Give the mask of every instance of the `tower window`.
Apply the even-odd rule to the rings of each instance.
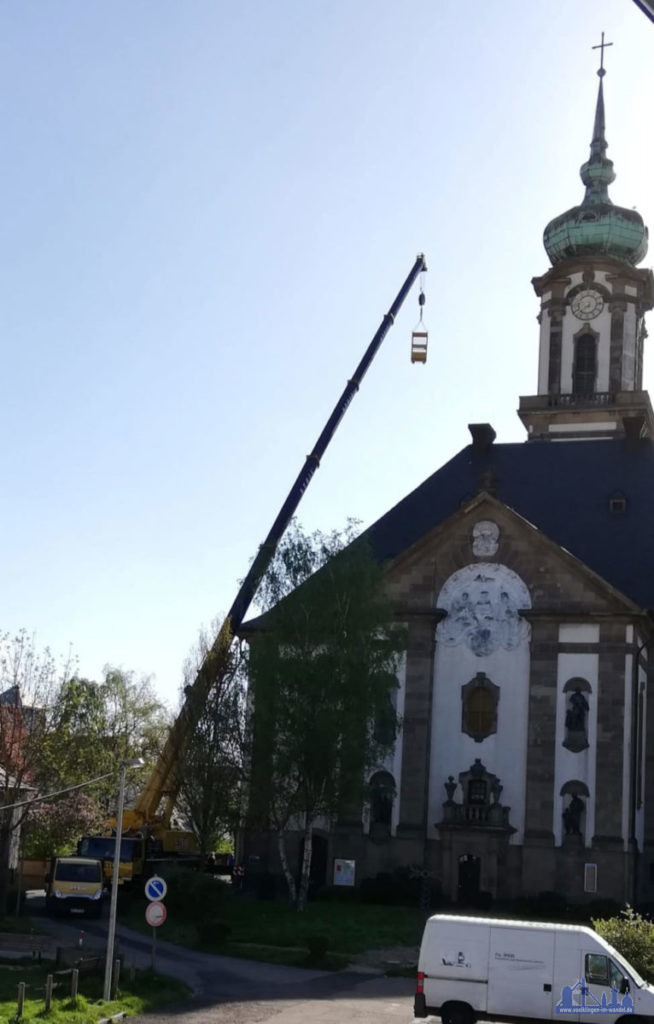
[[[596,338],[591,334],[583,334],[576,340],[573,376],[573,392],[577,395],[592,395],[595,391],[597,364],[597,353]]]

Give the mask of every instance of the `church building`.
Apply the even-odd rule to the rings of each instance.
[[[500,444],[490,423],[470,424],[471,443],[365,531],[375,557],[382,563],[396,618],[407,627],[408,647],[398,671],[397,710],[402,723],[393,755],[370,779],[371,797],[358,822],[318,831],[329,883],[335,858],[355,862],[357,880],[411,864],[430,874],[452,902],[474,903],[482,893],[502,902],[555,891],[574,904],[596,899],[654,903],[654,702],[648,706],[647,685],[654,607],[654,413],[642,385],[645,314],[654,304],[653,271],[639,267],[647,252],[647,230],[638,212],[612,204],[607,190],[616,177],[606,148],[602,66],[590,153],[580,172],[585,191],[581,203],[550,221],[543,233],[549,268],[531,281],[540,304],[537,393],[520,398],[518,413],[528,435],[522,443]],[[245,855],[276,872],[274,845],[246,836]]]

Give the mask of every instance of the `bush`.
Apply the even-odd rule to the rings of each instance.
[[[592,924],[596,931],[631,963],[635,969],[648,980],[654,978],[654,923],[635,912],[628,904],[617,916],[604,919],[593,919]]]
[[[309,951],[307,959],[308,963],[318,963],[324,958],[328,950],[328,938],[323,934],[308,934],[305,940]]]
[[[420,876],[421,868],[400,867],[391,872],[380,872],[373,878],[363,879],[359,888],[360,899],[362,903],[372,903],[386,905],[396,905],[417,906],[421,903],[423,881]],[[439,882],[430,880],[428,890],[428,902],[430,908],[439,907],[443,901]]]
[[[277,885],[275,876],[271,872],[266,872],[256,877],[256,898],[259,900],[274,900],[275,898]]]
[[[196,929],[198,938],[203,945],[217,946],[224,944],[231,932],[231,926],[224,921],[219,919],[213,920],[205,918],[196,922]]]
[[[226,885],[207,873],[178,869],[167,870],[165,876],[168,887],[165,903],[169,914],[173,914],[178,921],[190,921],[194,923],[206,920],[211,921],[219,918],[226,898]]]

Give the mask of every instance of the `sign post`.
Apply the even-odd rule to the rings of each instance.
[[[164,879],[155,875],[145,883],[145,894],[149,902],[145,912],[146,922],[152,926],[152,942],[151,965],[153,972],[156,966],[156,929],[166,921],[167,914],[166,907],[161,901],[167,895],[167,885]]]

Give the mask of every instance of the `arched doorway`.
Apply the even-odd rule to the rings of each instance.
[[[481,865],[480,858],[472,854],[464,854],[458,858],[458,882],[457,893],[458,903],[465,906],[474,904],[478,897],[480,889],[480,869]]]

